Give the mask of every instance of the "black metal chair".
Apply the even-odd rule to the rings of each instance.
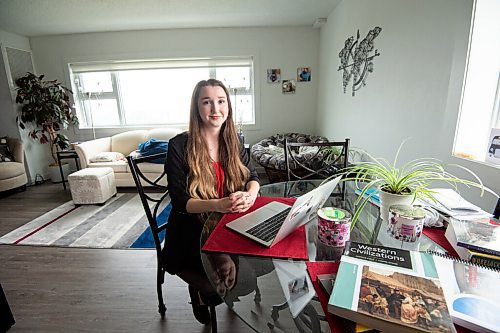
[[[285,162],[287,181],[293,180],[324,179],[336,174],[341,170],[346,168],[348,164],[348,152],[350,139],[346,138],[345,141],[324,142],[320,143],[308,142],[289,142],[285,138],[284,145]],[[345,182],[340,183],[341,193],[335,193],[332,195],[339,195],[343,196],[345,193]],[[306,150],[309,146],[311,151],[301,151],[301,148]]]
[[[157,258],[157,282],[158,310],[163,320],[165,318],[166,308],[163,298],[162,286],[164,284],[166,272],[163,267],[161,251],[163,246],[159,234],[166,229],[167,221],[162,222],[159,226],[157,218],[162,211],[169,203],[169,193],[166,184],[166,174],[164,170],[160,176],[153,180],[146,177],[142,172],[139,166],[141,163],[162,160],[166,160],[166,153],[152,155],[143,157],[136,157],[132,155],[127,156],[127,160],[142,203],[152,232],[156,250]],[[211,318],[212,332],[217,332],[217,325],[215,305],[209,304]],[[146,193],[144,184],[146,186],[150,193]]]
[[[493,214],[497,219],[500,218],[500,198],[499,198]]]

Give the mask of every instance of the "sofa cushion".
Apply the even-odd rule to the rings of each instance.
[[[118,152],[102,152],[90,158],[90,162],[94,163],[105,162],[111,162],[116,161],[125,160],[125,157],[122,153]]]
[[[127,156],[131,152],[138,149],[138,145],[146,140],[146,136],[147,130],[133,130],[135,131],[130,131],[117,134],[111,137],[111,151],[120,152]]]
[[[8,179],[22,175],[25,173],[24,165],[22,163],[14,162],[2,162],[4,163],[0,163],[0,180]]]
[[[80,159],[81,167],[86,168],[90,162],[90,158],[102,152],[107,152],[111,151],[111,137],[104,137],[106,138],[101,138],[80,143],[74,147],[74,148],[78,155]]]
[[[119,161],[109,162],[89,163],[87,166],[89,168],[111,167],[115,173],[124,173],[129,172],[127,162],[123,160]]]
[[[163,172],[164,168],[164,164],[160,164],[150,163],[144,162],[146,163],[139,163],[138,165],[140,170],[144,173],[155,173],[160,174]]]
[[[177,128],[155,128],[157,129],[152,129],[147,132],[146,135],[145,141],[149,139],[154,138],[158,140],[163,140],[168,141],[172,138],[178,134],[179,134],[183,131]]]

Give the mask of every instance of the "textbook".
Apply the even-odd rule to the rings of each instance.
[[[492,268],[500,271],[500,257],[492,254],[484,253],[468,249],[457,245],[457,239],[452,224],[450,223],[447,228],[445,233],[445,237],[458,255],[461,259],[469,261],[479,266],[484,266]]]
[[[352,242],[342,257],[328,307],[330,312],[337,315],[376,329],[389,332],[456,332],[451,317],[441,284],[432,260],[432,255],[418,252]]]
[[[472,220],[461,220],[453,218],[450,220],[456,239],[456,245],[471,250],[478,252],[490,254],[496,256],[500,256],[500,221],[493,217],[485,217]]]
[[[492,270],[476,266],[456,259],[435,254],[418,252],[352,242],[341,261],[328,307],[330,312],[346,318],[383,331],[412,332],[456,332],[452,320],[457,324],[476,331],[487,332],[500,332],[500,307],[493,298],[500,294],[500,274]]]

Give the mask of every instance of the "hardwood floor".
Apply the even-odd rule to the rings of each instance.
[[[10,332],[210,332],[210,327],[199,324],[193,317],[188,300],[187,286],[179,278],[167,274],[164,293],[167,309],[166,320],[161,320],[157,310],[156,285],[156,259],[154,250],[82,249],[47,247],[0,245],[0,280],[16,321]],[[3,235],[71,199],[69,193],[64,191],[61,184],[46,183],[36,186],[30,187],[24,192],[0,195],[0,235]],[[219,332],[254,332],[224,305],[219,305],[217,311]]]

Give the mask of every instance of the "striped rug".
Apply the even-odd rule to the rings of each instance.
[[[154,248],[154,243],[146,216],[138,194],[124,193],[112,198],[103,206],[91,205],[84,205],[76,207],[70,201],[37,218],[0,238],[0,244],[52,246],[91,248],[113,248],[117,249],[136,248]],[[160,222],[167,220],[172,205],[168,204],[158,218]]]

